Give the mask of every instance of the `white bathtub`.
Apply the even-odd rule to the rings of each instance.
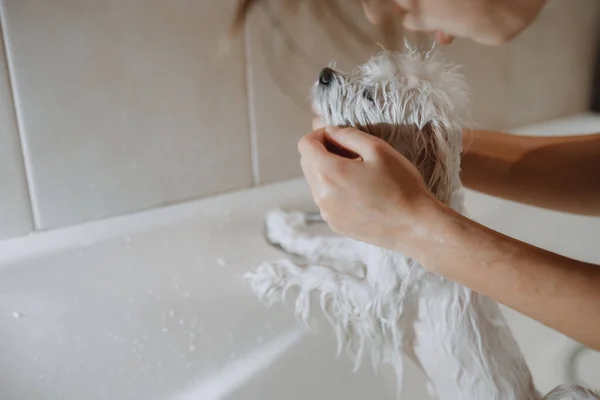
[[[272,207],[313,209],[304,180],[297,180],[147,212],[0,242],[0,400],[94,400],[98,399],[175,400],[216,400],[395,399],[395,383],[386,369],[377,377],[367,363],[355,374],[347,357],[335,358],[335,341],[328,325],[319,319],[312,332],[304,331],[285,307],[263,308],[244,286],[239,275],[263,262],[283,255],[266,244],[262,236],[262,215]],[[600,220],[545,211],[467,192],[468,210],[477,221],[522,240],[583,260],[600,263]],[[537,385],[544,391],[566,380],[566,359],[574,348],[571,340],[507,309],[509,320],[531,366]],[[525,133],[600,132],[600,116],[582,115],[519,131]],[[600,356],[588,350],[577,360],[584,366],[578,376],[600,389]],[[403,390],[405,399],[427,399],[421,374],[409,364]]]

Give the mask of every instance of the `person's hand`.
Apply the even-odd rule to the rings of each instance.
[[[413,165],[384,141],[355,129],[327,127],[315,130],[300,140],[298,145],[303,173],[309,185],[315,202],[320,209],[321,214],[332,230],[338,233],[358,240],[410,254],[410,245],[415,235],[422,235],[428,216],[437,205],[437,201],[426,188],[421,176]],[[328,150],[333,147],[345,149],[337,154]],[[353,158],[337,155],[341,153],[354,154]]]
[[[362,0],[363,8],[368,19],[373,23],[378,24],[386,18],[401,17],[405,28],[412,31],[435,32],[437,41],[441,44],[450,44],[454,37],[469,38],[481,44],[494,45],[506,42],[521,32],[533,21],[545,4],[546,0]]]

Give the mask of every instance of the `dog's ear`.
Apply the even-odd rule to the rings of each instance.
[[[457,157],[459,157],[460,150],[449,127],[435,120],[426,123],[417,137],[419,137],[417,161],[417,167],[421,173],[428,188],[442,203],[449,204],[453,192],[452,184],[454,176],[458,173],[459,163]]]

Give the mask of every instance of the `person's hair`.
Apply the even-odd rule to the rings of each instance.
[[[341,25],[356,39],[363,44],[371,44],[378,42],[391,49],[396,47],[398,40],[403,36],[398,34],[398,25],[391,19],[383,20],[379,26],[380,31],[378,40],[357,25],[347,11],[348,7],[360,4],[360,0],[238,0],[238,5],[235,11],[230,31],[231,36],[238,35],[244,28],[251,13],[260,6],[269,19],[273,28],[281,32],[285,31],[285,25],[282,21],[286,12],[290,17],[302,6],[306,6],[317,20],[338,43],[342,37],[337,30],[331,28],[331,22]]]
[[[290,18],[306,17],[308,15],[320,25],[324,33],[332,39],[339,51],[354,59],[356,46],[364,47],[380,45],[389,50],[397,50],[404,35],[399,30],[400,24],[391,18],[374,27],[357,21],[357,16],[364,16],[361,7],[361,0],[238,0],[229,29],[229,37],[233,38],[244,33],[249,17],[255,12],[261,12],[265,18],[268,28],[272,33],[264,35],[257,34],[260,45],[263,49],[263,56],[269,59],[264,63],[273,81],[278,85],[283,93],[301,108],[305,108],[302,91],[295,88],[292,68],[314,67],[314,58],[304,50],[290,31]],[[287,61],[286,56],[294,58],[293,62]]]

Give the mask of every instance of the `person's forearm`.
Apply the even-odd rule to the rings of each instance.
[[[430,229],[419,235],[414,244],[416,258],[429,270],[444,276],[538,321],[592,348],[600,350],[600,267],[561,256],[518,241],[487,228],[442,205],[437,205],[436,210],[428,213]]]
[[[489,131],[465,130],[464,149],[462,157],[461,176],[464,185],[471,189],[499,197],[545,208],[574,213],[600,216],[600,134],[556,137],[543,137],[521,136]]]

